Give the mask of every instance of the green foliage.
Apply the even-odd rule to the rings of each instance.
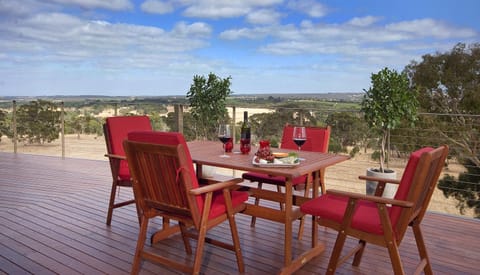
[[[231,77],[223,79],[210,72],[207,79],[203,76],[195,75],[189,91],[186,96],[190,105],[190,112],[193,118],[195,135],[197,139],[216,139],[216,126],[222,121],[226,121],[228,116],[226,105],[226,98],[231,95],[230,84]]]
[[[166,131],[166,125],[163,117],[161,117],[159,113],[151,111],[149,114],[152,126],[153,129],[159,131]]]
[[[11,136],[11,132],[9,129],[8,123],[7,112],[0,110],[0,140],[2,136],[2,135]]]
[[[457,200],[457,207],[463,215],[466,208],[473,208],[475,213],[476,218],[480,218],[480,167],[476,166],[471,160],[467,160],[463,165],[467,168],[467,171],[459,174],[458,180],[453,176],[447,174],[444,178],[439,181],[438,187],[443,193],[446,198],[453,197]]]
[[[431,135],[424,137],[426,144],[433,144],[446,143],[450,145],[450,156],[456,157],[460,163],[463,163],[469,172],[461,174],[457,180],[449,174],[442,179],[439,186],[446,196],[454,196],[458,201],[458,206],[462,212],[465,207],[474,207],[478,216],[478,186],[478,179],[480,163],[480,117],[478,117],[480,110],[480,43],[472,44],[468,46],[460,42],[450,51],[443,53],[428,54],[423,56],[421,62],[412,62],[405,69],[412,84],[419,92],[419,101],[422,110],[426,112],[444,114],[425,121],[423,128],[432,129]],[[469,187],[469,183],[474,184]]]
[[[20,106],[17,111],[17,133],[19,140],[27,142],[31,144],[34,143],[42,144],[46,142],[48,143],[58,138],[60,130],[60,119],[61,111],[58,110],[56,105],[52,102],[43,100],[38,100]]]
[[[335,151],[332,150],[332,152],[346,152],[348,146],[353,146],[358,149],[360,149],[356,146],[363,144],[364,146],[368,146],[368,143],[364,141],[369,138],[368,134],[370,133],[364,120],[360,117],[358,113],[348,112],[335,112],[328,115],[326,120],[326,124],[331,126],[331,143],[334,139],[340,148],[335,148]],[[353,152],[354,156],[357,153]]]
[[[424,55],[421,63],[413,62],[405,68],[412,82],[419,92],[420,106],[424,111],[452,115],[448,116],[439,116],[428,125],[435,130],[434,136],[440,136],[450,144],[458,145],[450,151],[450,155],[454,154],[462,158],[467,158],[477,166],[480,166],[480,146],[478,146],[480,137],[480,120],[477,116],[480,112],[480,44],[473,44],[468,47],[464,44],[457,44],[451,51],[444,53],[438,53],[434,55]],[[456,131],[451,131],[452,127]],[[470,114],[475,116],[468,116]]]
[[[402,120],[412,123],[417,119],[417,110],[418,102],[416,98],[416,92],[410,90],[407,75],[399,72],[385,68],[375,74],[372,74],[371,79],[372,86],[366,91],[361,103],[361,110],[363,111],[365,120],[371,130],[377,130],[380,134],[380,171],[384,172],[384,166],[386,155],[386,144],[388,136],[390,130],[394,129],[399,126]]]
[[[78,110],[74,112],[68,112],[65,117],[65,134],[77,134],[79,139],[81,134],[94,134],[100,137],[103,133],[103,127],[102,129],[103,120],[90,114],[89,112],[85,111],[81,114]]]
[[[185,138],[187,141],[191,141],[196,139],[196,133],[194,130],[193,123],[194,125],[193,119],[191,113],[187,112],[186,111],[183,115],[183,134]],[[171,131],[176,128],[176,117],[174,112],[170,112],[165,119],[165,123],[167,128],[169,128],[167,130]]]

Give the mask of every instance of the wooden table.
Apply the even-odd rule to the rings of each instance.
[[[295,259],[292,259],[292,223],[303,215],[298,206],[310,198],[307,198],[293,194],[292,179],[299,176],[311,173],[313,176],[313,197],[317,197],[320,183],[320,175],[321,169],[347,160],[348,156],[314,152],[302,151],[298,152],[300,158],[304,159],[298,166],[287,168],[261,167],[253,165],[252,160],[257,149],[253,147],[251,153],[247,155],[235,153],[227,153],[228,158],[220,157],[223,152],[222,144],[220,142],[208,141],[195,141],[187,143],[193,161],[197,166],[197,172],[199,176],[202,172],[202,165],[206,165],[244,171],[252,171],[259,172],[275,176],[283,176],[286,178],[285,189],[285,193],[249,187],[250,193],[254,196],[259,196],[260,198],[284,203],[285,205],[284,210],[279,210],[262,206],[256,206],[249,203],[243,213],[254,216],[282,223],[285,225],[284,246],[284,268],[282,273],[290,273],[298,269],[309,260],[324,251],[324,245],[317,242],[317,223],[312,221],[312,248]],[[289,150],[274,149],[274,151],[293,151]]]

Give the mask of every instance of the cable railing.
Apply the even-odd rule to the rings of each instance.
[[[401,177],[410,152],[424,146],[436,146],[447,143],[450,147],[450,154],[441,179],[442,189],[436,188],[429,210],[455,215],[479,218],[479,213],[475,213],[475,208],[469,208],[478,204],[480,189],[480,165],[478,161],[480,146],[479,134],[480,124],[480,115],[470,115],[427,113],[420,113],[418,123],[413,127],[402,127],[391,132],[389,146],[388,167],[397,172],[397,178]],[[344,154],[350,154],[351,158],[349,161],[327,168],[326,176],[327,188],[359,192],[365,192],[365,183],[358,180],[358,176],[365,174],[368,168],[378,166],[378,160],[371,157],[375,155],[374,142],[376,136],[369,135],[372,131],[361,124],[362,117],[358,110],[282,108],[253,108],[228,106],[230,118],[238,125],[242,118],[241,113],[247,109],[251,118],[265,114],[274,115],[279,112],[292,112],[293,122],[302,123],[329,124],[332,128],[330,152]],[[105,160],[105,142],[101,131],[83,131],[71,132],[66,125],[71,117],[63,104],[59,104],[62,113],[61,122],[59,138],[49,143],[33,144],[20,140],[16,137],[10,138],[2,136],[0,143],[0,151],[24,154],[36,154],[66,158],[81,158],[99,160]],[[187,106],[176,104],[172,106],[157,108],[168,111],[161,113],[154,110],[146,111],[135,110],[138,106],[112,104],[113,111],[91,115],[95,122],[101,126],[106,115],[142,114],[149,115],[154,122],[156,118],[161,122],[153,129],[167,131],[185,131],[185,113],[189,113]],[[356,118],[351,124],[339,121],[346,116]],[[254,142],[262,138],[261,134],[253,135]],[[19,128],[18,122],[10,124]],[[278,125],[291,121],[279,121]],[[276,129],[280,137],[282,129]],[[79,116],[84,116],[88,113],[82,112]],[[219,151],[223,147],[219,141]],[[13,116],[9,121],[16,122]],[[463,124],[457,124],[460,118]],[[164,123],[169,118],[171,123]],[[444,193],[451,195],[446,198]],[[348,139],[354,137],[353,141]],[[237,141],[235,147],[239,146]]]

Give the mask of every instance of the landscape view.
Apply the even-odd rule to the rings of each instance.
[[[480,1],[396,0],[383,1],[273,0],[0,0],[0,274],[295,274],[477,274],[480,257],[480,45]]]

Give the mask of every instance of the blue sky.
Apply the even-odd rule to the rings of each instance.
[[[401,70],[413,60],[421,61],[422,55],[448,51],[459,42],[468,44],[480,42],[480,0],[428,0],[424,1],[412,0],[393,1],[371,0],[352,1],[288,0],[166,0],[0,0],[0,96],[83,95],[153,95],[186,95],[195,75],[208,75],[211,71],[222,78],[231,76],[233,94],[272,93],[291,93],[360,92],[370,86],[370,75],[385,67]]]

